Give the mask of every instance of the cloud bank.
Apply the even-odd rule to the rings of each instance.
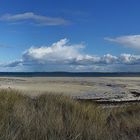
[[[24,21],[26,22],[33,23],[37,25],[46,26],[52,26],[61,25],[65,25],[69,23],[70,22],[62,18],[54,17],[50,17],[34,14],[36,13],[30,12],[25,12],[27,13],[15,14],[16,15],[7,14],[0,16],[0,21],[4,21],[13,23],[16,22],[24,22]]]
[[[126,54],[122,54],[118,56],[113,56],[115,55],[108,54],[101,56],[93,55],[89,54],[85,54],[83,50],[84,50],[86,46],[82,44],[70,44],[68,39],[61,39],[61,40],[49,46],[33,47],[30,48],[23,52],[21,59],[1,65],[3,67],[8,67],[13,68],[22,67],[27,69],[25,70],[36,71],[140,71],[140,55]]]
[[[140,35],[130,35],[128,36],[122,36],[114,38],[108,38],[110,37],[106,38],[105,39],[105,40],[116,43],[120,44],[127,47],[140,49]]]

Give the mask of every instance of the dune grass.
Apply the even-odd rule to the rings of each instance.
[[[49,94],[44,94],[35,98],[32,98],[22,94],[18,91],[10,90],[1,90],[0,93],[0,140],[140,140],[140,104],[132,105],[127,106],[115,108],[103,108],[99,105],[92,103],[82,103],[61,95]]]

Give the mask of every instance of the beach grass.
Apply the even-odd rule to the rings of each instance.
[[[113,108],[109,107],[104,107],[95,103],[89,103],[79,102],[69,97],[61,95],[57,95],[52,93],[45,93],[39,96],[32,98],[28,96],[23,94],[19,91],[9,89],[7,90],[1,90],[0,93],[0,140],[140,140],[140,104],[127,105],[122,107],[117,107]]]

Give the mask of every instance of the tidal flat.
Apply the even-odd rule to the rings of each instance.
[[[0,80],[0,88],[3,89],[13,89],[23,91],[30,96],[37,96],[45,92],[53,93],[58,94],[63,94],[69,96],[76,99],[85,100],[93,100],[99,102],[119,102],[117,103],[124,102],[139,102],[140,100],[140,77],[1,77]]]

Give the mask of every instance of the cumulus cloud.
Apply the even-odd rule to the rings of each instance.
[[[50,17],[46,16],[38,15],[32,12],[25,12],[27,13],[15,14],[16,15],[8,14],[3,15],[0,17],[0,21],[5,21],[13,23],[16,22],[30,21],[32,23],[39,25],[46,26],[61,25],[65,25],[69,23],[70,22],[62,18],[54,17]]]
[[[59,41],[55,43],[54,43],[50,46],[43,46],[38,48],[32,47],[24,52],[22,57],[23,61],[27,61],[31,62],[36,61],[36,62],[41,64],[50,63],[68,63],[72,62],[71,63],[76,59],[81,58],[79,57],[83,57],[80,53],[80,49],[84,48],[84,45],[80,44],[72,45],[67,44],[68,42],[68,40],[67,39],[63,39]]]
[[[140,49],[140,35],[129,35],[127,36],[122,36],[114,38],[105,38],[105,40],[112,42],[113,42],[124,45],[125,46],[132,48],[135,48]]]
[[[121,54],[119,58],[120,63],[123,62],[125,64],[140,64],[140,55],[136,55],[126,54]]]
[[[30,48],[23,52],[22,56],[20,60],[13,61],[3,65],[3,67],[12,67],[10,68],[22,66],[34,71],[112,71],[120,71],[127,70],[128,66],[132,71],[134,70],[130,67],[133,65],[133,67],[138,68],[135,70],[139,71],[140,69],[140,55],[126,54],[122,54],[118,56],[110,55],[112,54],[107,54],[102,56],[98,56],[89,54],[85,54],[83,50],[86,46],[82,44],[70,44],[68,39],[61,39],[61,40],[49,46],[33,47]],[[124,69],[119,69],[122,68]]]

